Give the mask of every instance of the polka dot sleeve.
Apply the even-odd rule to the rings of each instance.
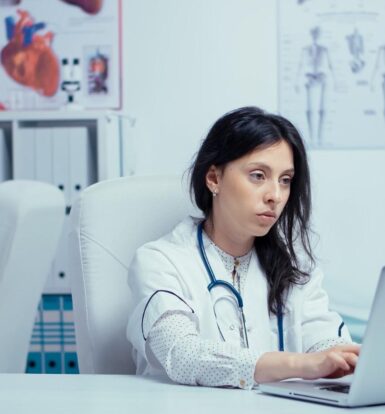
[[[250,389],[254,386],[254,371],[258,356],[248,349],[235,346],[228,343],[202,339],[199,334],[196,324],[188,315],[180,311],[168,311],[157,321],[151,329],[147,341],[151,351],[165,371],[169,378],[178,383],[194,385],[215,386],[226,386]]]
[[[320,341],[314,345],[308,350],[306,351],[307,353],[318,352],[324,351],[338,345],[345,345],[350,344],[353,342],[349,342],[345,339],[341,337],[338,337],[334,338],[330,338]]]

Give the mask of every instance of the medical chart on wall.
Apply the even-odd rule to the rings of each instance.
[[[279,109],[281,114],[292,120],[301,131],[309,149],[364,149],[385,148],[385,9],[383,0],[278,0],[278,37]]]
[[[121,40],[121,0],[0,0],[0,109],[22,110],[29,109],[55,109],[71,104],[71,108],[119,108],[121,104],[120,44]]]

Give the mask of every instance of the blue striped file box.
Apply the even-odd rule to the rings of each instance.
[[[26,369],[26,373],[47,373],[58,374],[62,373],[73,374],[79,373],[76,349],[75,332],[73,318],[72,297],[68,295],[43,295],[37,311],[37,314],[31,339]]]

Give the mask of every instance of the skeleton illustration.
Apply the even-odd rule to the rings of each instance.
[[[353,73],[359,73],[363,69],[365,65],[365,61],[363,60],[364,46],[364,41],[363,37],[356,28],[355,28],[352,34],[346,36],[347,41],[350,54],[351,54],[350,68]]]
[[[375,88],[375,80],[377,76],[377,73],[380,72],[382,81],[381,84],[382,94],[384,103],[384,107],[383,112],[385,118],[385,45],[382,45],[378,47],[378,48],[376,56],[375,63],[372,74],[370,87],[371,85],[371,87],[372,92]]]
[[[304,78],[304,85],[306,92],[306,115],[310,139],[312,144],[322,145],[322,136],[325,113],[325,93],[327,86],[328,71],[333,76],[333,70],[328,50],[325,46],[320,45],[318,41],[321,32],[319,26],[310,29],[310,34],[312,39],[312,43],[302,49],[301,56],[297,72],[296,87],[296,91],[300,93],[300,80]]]

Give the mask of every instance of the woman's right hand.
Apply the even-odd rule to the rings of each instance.
[[[274,381],[278,381],[289,378],[301,378],[309,380],[323,378],[338,378],[353,373],[357,362],[360,348],[359,345],[350,344],[348,345],[339,345],[324,351],[311,353],[268,352],[262,355],[257,362],[254,374],[255,381],[259,383]]]
[[[339,378],[353,373],[358,359],[360,349],[359,345],[350,344],[348,345],[339,345],[324,351],[311,353],[298,354],[299,377],[310,380],[312,379],[325,378]]]

